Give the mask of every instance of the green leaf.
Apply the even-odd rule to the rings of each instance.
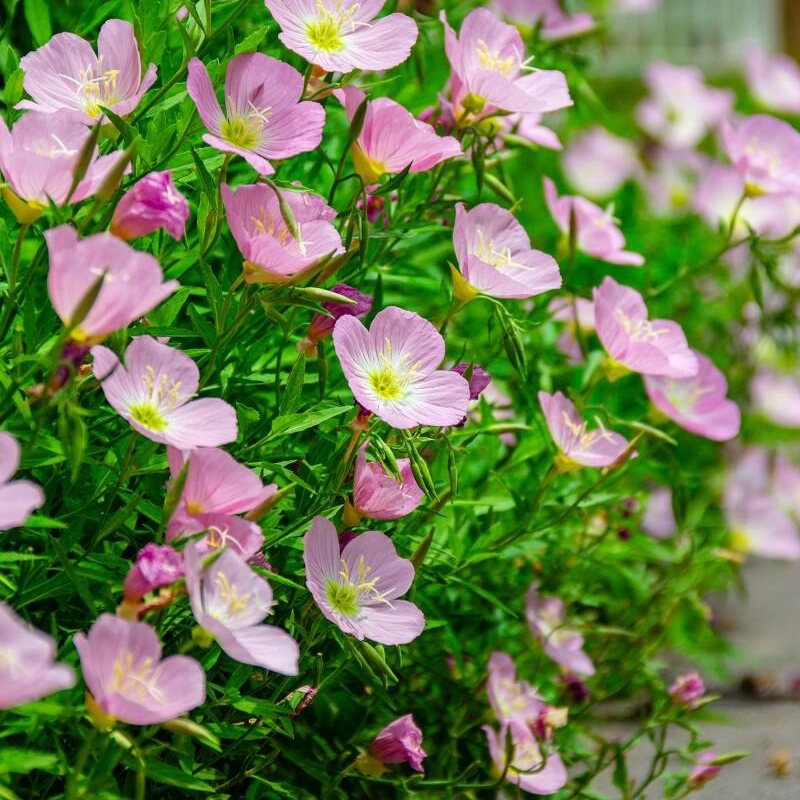
[[[338,406],[330,408],[323,408],[313,411],[283,415],[277,417],[273,420],[268,440],[284,435],[296,433],[316,426],[327,420],[353,410],[351,406]]]
[[[168,785],[191,791],[211,792],[215,789],[208,783],[173,766],[151,759],[145,759],[145,765],[147,778],[157,783]]]
[[[49,3],[44,0],[24,0],[23,6],[24,16],[35,42],[37,46],[44,45],[52,36],[52,25],[50,16]]]
[[[59,770],[59,759],[56,754],[39,752],[21,748],[0,748],[0,774],[7,774],[11,773],[26,774],[36,769],[58,774]]]

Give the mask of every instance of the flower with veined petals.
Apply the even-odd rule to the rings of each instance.
[[[149,543],[137,554],[134,564],[129,571],[125,579],[123,587],[125,598],[133,600],[139,599],[149,592],[162,586],[172,584],[184,575],[183,555],[167,545],[160,545],[153,543]]]
[[[173,516],[166,534],[166,541],[172,541],[183,538],[191,538],[195,542],[198,554],[204,556],[227,548],[243,559],[251,563],[260,556],[264,542],[264,535],[259,525],[252,521],[228,514],[212,513]]]
[[[36,484],[27,480],[11,480],[19,465],[20,447],[15,437],[9,433],[0,431],[0,532],[23,524],[34,511],[42,506],[45,498],[41,488]]]
[[[123,196],[115,208],[111,223],[111,232],[121,238],[128,239],[148,234],[163,227],[171,237],[178,242],[183,236],[190,211],[188,201],[174,186],[170,171],[163,172],[151,172],[135,183]]]
[[[261,175],[273,174],[275,170],[269,160],[282,159],[312,150],[320,144],[326,114],[320,104],[301,100],[303,89],[303,76],[289,65],[259,53],[237,55],[228,63],[225,82],[226,112],[221,108],[207,70],[203,63],[195,57],[188,64],[187,90],[197,106],[198,112],[209,133],[202,137],[207,144],[223,152],[241,155]]]
[[[229,228],[244,258],[245,279],[251,283],[284,281],[307,268],[311,268],[326,257],[341,254],[344,250],[339,233],[331,222],[336,213],[319,196],[306,192],[282,191],[282,198],[294,214],[296,229],[292,231],[281,214],[279,197],[271,186],[260,184],[238,186],[234,193],[226,183],[220,188]]]
[[[512,659],[507,653],[496,651],[491,654],[488,664],[487,695],[498,720],[502,724],[515,720],[529,724],[537,720],[541,712],[546,706],[536,690],[528,682],[516,680],[516,668]]]
[[[197,447],[214,447],[235,440],[237,433],[236,411],[228,403],[216,398],[191,399],[199,387],[199,371],[193,360],[180,351],[160,343],[148,336],[134,337],[125,353],[125,368],[111,350],[102,346],[92,347],[94,376],[100,381],[107,400],[133,428],[151,440],[187,450]]]
[[[463,21],[458,36],[448,24],[443,10],[440,15],[445,31],[445,50],[452,69],[451,92],[456,120],[463,114],[464,102],[484,115],[499,111],[540,114],[561,109],[572,105],[564,74],[554,70],[536,70],[527,66],[524,56],[524,45],[518,29],[502,22],[487,9],[479,8],[470,12]]]
[[[369,754],[384,764],[408,763],[411,768],[418,772],[424,772],[422,762],[427,755],[422,748],[422,732],[415,723],[411,714],[407,714],[395,720],[380,731],[373,740],[368,749]]]
[[[72,120],[91,125],[102,117],[101,105],[121,117],[132,112],[156,78],[156,66],[151,63],[143,76],[141,59],[132,24],[122,20],[113,19],[105,22],[101,28],[98,37],[97,56],[87,41],[70,32],[58,33],[39,49],[24,56],[20,61],[20,67],[24,72],[24,88],[33,101],[24,100],[17,104],[17,108],[58,114],[61,120]]]
[[[786,54],[780,53],[768,54],[757,46],[750,46],[745,50],[744,59],[745,76],[751,95],[766,108],[781,113],[800,114],[800,66],[795,59]]]
[[[483,203],[467,211],[463,203],[456,204],[456,217],[453,232],[453,239],[460,272],[453,270],[455,293],[463,301],[480,293],[499,298],[524,299],[559,288],[562,281],[557,263],[551,256],[531,248],[529,237],[522,226],[510,212],[494,204]]]
[[[266,0],[265,5],[281,28],[279,38],[285,46],[324,71],[346,73],[356,69],[371,71],[385,70],[398,65],[407,59],[418,36],[417,24],[406,14],[394,13],[378,20],[374,19],[386,1],[384,0]]]
[[[422,634],[425,622],[418,607],[410,602],[397,599],[409,589],[414,577],[414,567],[410,561],[399,557],[391,540],[384,533],[369,531],[359,534],[340,551],[338,536],[332,522],[317,515],[304,539],[304,557],[307,585],[317,605],[325,617],[345,632],[361,640],[365,638],[387,645],[407,644]]]
[[[55,641],[47,634],[28,626],[6,603],[0,603],[0,641],[3,645],[0,660],[0,710],[13,708],[73,686],[76,680],[73,669],[66,665],[53,662],[56,649]],[[1,513],[5,511],[4,500],[0,500]]]
[[[427,171],[443,161],[462,154],[462,145],[452,136],[439,136],[431,125],[417,119],[403,106],[387,97],[379,97],[368,101],[361,130],[351,149],[356,170],[367,185],[375,184],[383,174],[398,174],[408,167],[412,173]],[[353,86],[348,86],[334,93],[344,105],[350,121],[366,96],[363,91]]]
[[[554,661],[565,669],[580,675],[591,676],[596,672],[591,660],[583,651],[583,635],[564,624],[565,606],[561,598],[540,596],[537,591],[538,587],[535,582],[529,588],[526,599],[525,612],[527,621],[532,634],[543,644],[545,653]]]
[[[380,462],[368,462],[366,458],[367,441],[359,450],[356,459],[353,482],[353,504],[356,511],[361,515],[370,519],[388,520],[400,518],[410,513],[418,507],[425,494],[417,484],[412,471],[409,459],[397,459],[397,465],[402,479],[399,483],[393,475],[389,474]]]
[[[626,266],[641,266],[644,262],[644,257],[640,254],[624,250],[626,239],[609,211],[605,211],[590,201],[580,196],[558,196],[554,182],[545,176],[544,180],[544,191],[546,203],[551,214],[558,227],[565,236],[574,236],[576,248],[590,256],[609,263]],[[571,233],[570,228],[574,221],[575,230]]]
[[[444,427],[457,424],[466,416],[469,399],[469,385],[465,379],[453,371],[436,369],[445,355],[444,340],[432,324],[415,313],[391,306],[376,314],[369,331],[355,316],[342,317],[336,323],[333,334],[334,346],[345,376],[357,402],[392,426],[401,429],[424,425]]]
[[[558,0],[492,0],[491,9],[516,25],[528,28],[538,28],[539,36],[546,41],[560,40],[593,31],[596,26],[594,18],[588,13],[567,14]]]
[[[687,378],[673,378],[648,375],[644,376],[645,389],[655,407],[685,429],[700,436],[716,441],[726,441],[738,435],[741,421],[740,411],[735,402],[727,399],[727,382],[724,376],[704,354],[694,351],[699,367],[697,375]]]
[[[587,424],[575,407],[560,391],[552,395],[539,391],[538,398],[549,430],[560,451],[556,458],[556,464],[560,471],[569,471],[583,466],[594,467],[604,467],[612,465],[622,457],[628,446],[627,440],[619,434],[608,430],[597,420],[598,428],[587,431]]]
[[[596,125],[583,132],[568,145],[561,158],[562,169],[569,183],[582,194],[595,198],[603,198],[612,196],[625,182],[638,173],[639,165],[636,149],[632,142],[615,135],[604,128]]]
[[[607,276],[599,286],[593,290],[596,328],[600,340],[613,362],[611,366],[617,373],[632,371],[647,375],[681,378],[691,377],[697,374],[699,367],[696,355],[689,347],[681,327],[673,321],[661,319],[648,320],[648,312],[641,294],[634,289],[619,284]]]
[[[107,717],[136,725],[153,725],[171,720],[201,705],[205,699],[205,672],[195,659],[180,654],[161,659],[161,645],[155,632],[149,625],[104,613],[93,624],[87,636],[82,633],[75,634],[74,642],[79,654],[82,672],[91,696],[90,709],[94,705]]]
[[[51,202],[60,207],[68,202],[77,203],[93,195],[125,154],[121,151],[99,157],[96,148],[84,175],[70,197],[70,191],[81,151],[91,134],[90,130],[81,123],[41,112],[28,112],[18,119],[10,131],[0,118],[0,170],[7,186],[0,188],[0,192],[19,221],[25,223],[34,222]]]
[[[200,555],[194,542],[190,542],[185,549],[186,581],[193,613],[199,625],[211,634],[230,657],[242,663],[261,667],[286,675],[298,675],[299,649],[297,643],[286,631],[271,625],[259,624],[270,613],[273,603],[272,591],[268,582],[256,573],[232,550],[226,549],[206,567],[201,564]]]
[[[503,774],[508,782],[516,785],[524,791],[539,795],[548,795],[553,794],[563,787],[568,779],[567,771],[558,753],[550,751],[546,757],[542,753],[540,745],[530,727],[522,721],[512,720],[497,730],[487,725],[481,726],[487,736],[489,750],[498,775]],[[507,740],[510,736],[510,757],[507,757]]]
[[[66,224],[44,232],[49,254],[48,292],[54,309],[69,330],[71,339],[82,344],[93,344],[101,341],[110,334],[143,316],[176,290],[179,284],[174,280],[164,282],[161,268],[157,260],[149,254],[134,249],[110,233],[98,233],[79,241],[76,229]],[[103,281],[91,307],[82,319],[74,321],[74,316],[102,276]]]

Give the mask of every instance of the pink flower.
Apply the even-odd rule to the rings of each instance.
[[[407,763],[414,771],[423,772],[422,762],[427,755],[422,748],[422,732],[415,723],[410,713],[395,720],[378,733],[368,748],[370,754],[384,764]]]
[[[595,28],[595,21],[589,13],[566,14],[559,0],[492,0],[491,10],[515,24],[531,28],[539,27],[539,36],[546,41],[563,39],[589,32]]]
[[[378,20],[374,19],[384,4],[384,0],[370,0],[360,3],[353,0],[265,0],[265,4],[281,29],[279,36],[284,45],[324,71],[346,73],[356,69],[371,71],[385,70],[398,65],[407,59],[418,35],[416,23],[409,17],[400,13],[394,13]]]
[[[204,513],[203,514],[174,516],[167,530],[166,541],[173,541],[180,538],[193,538],[199,555],[206,556],[226,547],[248,563],[259,565],[263,555],[264,534],[257,523],[228,514]],[[196,534],[205,534],[197,538]]]
[[[678,677],[669,687],[669,693],[673,701],[678,704],[683,705],[690,709],[696,708],[699,702],[705,694],[706,690],[704,683],[698,673],[692,672]]]
[[[505,116],[499,116],[492,120],[500,125],[500,137],[505,137],[509,134],[513,134],[532,143],[544,148],[559,151],[563,149],[557,134],[549,128],[541,124],[542,114],[512,114]]]
[[[583,651],[583,635],[564,625],[565,606],[562,600],[556,597],[543,597],[538,595],[536,582],[530,586],[527,594],[525,610],[527,622],[532,633],[544,646],[545,653],[554,661],[565,669],[580,675],[592,676],[596,672],[591,660]]]
[[[185,549],[186,581],[193,613],[198,623],[214,637],[220,646],[231,658],[242,663],[261,667],[286,675],[298,675],[299,649],[296,642],[288,633],[277,627],[260,623],[270,613],[273,603],[272,591],[268,582],[249,568],[242,558],[229,549],[225,549],[210,565],[202,566],[196,545],[191,541]]]
[[[149,543],[137,554],[135,562],[125,578],[124,585],[124,594],[126,598],[137,599],[162,586],[171,584],[184,575],[183,559],[182,555],[169,546]]]
[[[470,401],[478,400],[481,395],[489,385],[491,381],[491,377],[484,368],[476,364],[461,363],[450,369],[468,380],[470,396],[469,397]]]
[[[304,557],[307,585],[317,605],[325,617],[345,632],[361,640],[368,638],[385,645],[407,644],[417,638],[424,629],[424,618],[418,607],[410,602],[397,599],[409,589],[414,577],[414,568],[411,561],[398,557],[391,539],[376,530],[359,534],[340,551],[335,527],[326,519],[317,515],[304,539]]]
[[[722,129],[723,143],[729,158],[744,179],[747,192],[751,197],[762,194],[800,194],[800,172],[796,169],[800,160],[800,134],[788,123],[767,115],[753,115],[735,126],[727,122]]]
[[[187,450],[197,447],[213,447],[233,441],[237,435],[236,411],[229,404],[217,398],[191,399],[199,387],[199,369],[187,355],[148,336],[134,337],[125,353],[125,368],[112,351],[102,346],[92,347],[94,376],[100,381],[108,402],[136,430],[151,440]]]
[[[452,136],[439,136],[431,125],[417,119],[401,105],[386,97],[379,97],[368,102],[361,130],[351,149],[356,170],[367,185],[375,184],[382,175],[400,173],[408,166],[413,173],[427,171],[443,161],[462,154],[462,145]],[[337,97],[345,106],[348,118],[352,120],[355,113],[365,96],[364,92],[351,85],[336,92]]]
[[[93,624],[87,636],[82,633],[75,634],[74,642],[79,654],[84,678],[94,703],[106,716],[136,725],[153,725],[173,719],[201,705],[205,699],[205,675],[199,663],[190,657],[179,655],[161,659],[162,648],[155,631],[147,624],[128,620],[108,614],[102,614]]]
[[[20,447],[15,437],[9,433],[0,431],[0,530],[6,530],[22,525],[34,511],[43,505],[45,498],[41,488],[33,482],[25,480],[11,480],[18,468],[20,456]]]
[[[122,198],[115,208],[111,223],[111,232],[120,238],[128,239],[147,234],[163,227],[172,238],[178,241],[183,237],[190,210],[185,197],[177,191],[172,181],[171,172],[151,172],[133,185]]]
[[[398,459],[397,463],[403,482],[399,482],[388,473],[380,462],[367,462],[366,457],[367,442],[360,449],[356,459],[353,483],[353,495],[354,507],[361,515],[370,519],[388,520],[400,518],[412,512],[419,506],[424,494],[417,484],[412,472],[409,459]]]
[[[491,654],[488,664],[487,695],[498,720],[502,725],[514,720],[527,724],[531,724],[536,721],[546,706],[532,685],[526,682],[516,680],[516,669],[512,659],[507,653],[496,651]]]
[[[326,257],[341,254],[344,250],[339,233],[331,223],[336,214],[319,196],[309,193],[283,190],[282,197],[295,217],[296,228],[293,232],[281,213],[280,200],[272,186],[260,184],[239,186],[234,193],[227,184],[222,185],[221,192],[229,228],[245,260],[245,276],[248,282],[272,282],[283,281],[315,265]]]
[[[13,708],[73,686],[76,680],[73,669],[67,665],[54,663],[56,644],[51,637],[29,626],[6,603],[0,603],[0,640],[3,644],[3,657],[0,661],[0,710]],[[1,505],[5,513],[5,498]]]
[[[335,350],[348,383],[358,403],[394,427],[404,429],[425,425],[444,427],[457,424],[466,416],[469,399],[469,386],[467,381],[455,372],[436,369],[445,355],[444,340],[432,324],[415,313],[389,306],[376,315],[369,330],[354,316],[341,317],[335,325],[333,336]]]
[[[624,250],[625,238],[611,214],[603,210],[593,203],[580,196],[558,196],[555,184],[545,176],[544,181],[545,199],[550,213],[563,234],[569,237],[571,222],[574,218],[575,230],[574,235],[577,249],[597,259],[619,265],[640,266],[645,262],[642,255]]]
[[[721,770],[721,766],[713,763],[717,758],[717,753],[713,750],[705,750],[699,754],[698,759],[689,776],[687,784],[692,789],[699,789],[719,774]]]
[[[538,397],[549,430],[560,451],[555,461],[561,471],[568,471],[582,466],[595,467],[604,467],[612,465],[624,455],[628,445],[627,439],[618,434],[608,430],[596,419],[599,428],[587,431],[587,425],[574,406],[561,392],[557,392],[552,396],[540,390]]]
[[[766,108],[781,113],[800,114],[800,65],[790,56],[782,53],[768,54],[756,46],[750,46],[745,50],[744,63],[745,76],[751,95]]]
[[[616,366],[645,375],[651,375],[678,378],[692,377],[698,373],[699,367],[696,355],[688,346],[684,333],[678,324],[669,320],[657,319],[649,320],[647,309],[641,294],[632,288],[620,285],[610,277],[606,277],[598,288],[593,291],[597,332],[601,342]]]
[[[202,137],[206,143],[223,152],[241,155],[260,175],[269,175],[275,172],[270,160],[284,159],[315,148],[320,144],[325,118],[324,108],[318,103],[300,100],[303,92],[303,76],[291,66],[260,53],[249,53],[236,56],[228,64],[225,82],[226,113],[222,111],[206,68],[198,58],[193,58],[188,65],[187,91],[196,104],[200,116],[209,133]]]
[[[539,743],[528,725],[516,719],[500,726],[499,732],[487,725],[483,726],[488,742],[489,751],[498,773],[502,773],[507,781],[517,786],[524,791],[539,795],[547,795],[554,794],[566,784],[568,779],[566,769],[559,755],[554,752],[548,753],[546,759],[541,751]],[[510,757],[507,758],[507,741],[510,736]]]
[[[77,121],[90,125],[102,116],[101,106],[122,117],[132,112],[156,78],[156,67],[151,63],[143,76],[141,59],[133,28],[128,22],[113,19],[105,22],[100,30],[98,38],[98,56],[84,39],[70,32],[57,33],[45,45],[21,58],[20,68],[24,70],[24,88],[34,101],[23,100],[15,107],[50,113],[58,113],[61,120]]]
[[[44,232],[49,254],[48,292],[54,309],[70,332],[71,339],[77,342],[89,344],[100,342],[111,333],[122,328],[146,314],[177,289],[179,284],[173,280],[164,282],[161,267],[153,256],[135,249],[109,233],[99,233],[79,241],[77,231],[69,225],[62,225]],[[103,281],[98,293],[87,314],[80,321],[73,318],[102,275]]]
[[[640,522],[642,530],[650,536],[657,539],[664,539],[669,537],[678,529],[672,506],[672,491],[666,487],[658,487],[651,492],[647,499],[644,512]]]
[[[660,143],[673,148],[692,148],[699,144],[709,131],[721,123],[731,112],[734,100],[733,92],[705,86],[703,73],[694,66],[677,66],[663,62],[656,62],[647,66],[646,81],[651,95],[642,101],[636,109],[636,117],[642,128]]]
[[[592,301],[578,297],[557,297],[552,300],[548,307],[554,320],[567,323],[556,342],[556,349],[561,353],[566,356],[571,364],[578,364],[583,363],[584,357],[577,334],[578,328],[585,338],[595,331],[594,305]]]
[[[439,16],[445,27],[445,49],[452,69],[451,90],[456,118],[461,117],[467,97],[470,108],[488,115],[499,110],[529,114],[540,114],[561,109],[572,105],[564,74],[558,71],[536,70],[529,67],[524,59],[524,44],[517,29],[500,21],[487,9],[479,8],[470,12],[463,21],[459,36],[448,24],[444,12]]]
[[[695,376],[687,378],[674,378],[645,375],[644,381],[647,394],[657,409],[686,430],[714,441],[726,441],[738,435],[741,421],[740,411],[736,403],[726,398],[727,382],[724,376],[705,355],[693,350],[700,368]]]
[[[639,183],[646,192],[650,208],[656,217],[671,218],[689,213],[699,176],[707,163],[707,157],[693,150],[678,150],[657,146],[649,148],[646,155],[647,169],[639,174]]]
[[[570,143],[561,160],[563,171],[569,183],[581,193],[590,197],[601,198],[612,196],[628,180],[638,172],[639,164],[635,146],[629,141],[613,134],[600,126],[595,125],[582,133]]]
[[[353,305],[334,301],[325,301],[320,304],[329,314],[315,314],[310,323],[304,344],[315,345],[321,340],[332,334],[336,320],[343,316],[354,316],[358,318],[363,318],[371,311],[373,298],[346,284],[340,283],[331,287],[331,291],[353,301]]]
[[[800,404],[797,399],[800,395],[800,381],[795,373],[777,373],[762,368],[751,381],[749,387],[753,410],[763,415],[771,422],[776,425],[787,428],[800,428]]]
[[[456,295],[463,300],[480,293],[499,298],[524,299],[559,288],[562,282],[557,262],[550,256],[532,249],[529,238],[523,227],[510,212],[494,204],[483,203],[468,211],[462,203],[457,203],[453,239],[460,272],[453,271]]]
[[[45,113],[29,112],[18,119],[10,132],[0,118],[0,169],[8,185],[0,190],[17,218],[22,222],[33,222],[51,202],[60,207],[69,202],[77,203],[93,195],[125,154],[121,151],[100,157],[95,149],[85,174],[70,197],[70,191],[81,150],[92,132],[80,123]]]

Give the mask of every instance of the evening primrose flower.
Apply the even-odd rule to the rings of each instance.
[[[228,63],[225,82],[226,112],[221,109],[207,70],[203,63],[195,57],[188,64],[187,91],[196,104],[199,115],[209,132],[202,137],[206,143],[223,152],[241,155],[260,175],[269,175],[275,172],[270,160],[282,159],[312,150],[320,144],[326,114],[320,104],[301,100],[304,82],[301,74],[289,65],[258,52],[237,55]]]
[[[2,645],[0,652],[0,710],[13,708],[73,686],[76,679],[73,669],[66,665],[53,662],[57,646],[51,636],[29,626],[5,603],[0,603],[0,641]],[[0,507],[5,512],[5,498],[1,498]]]
[[[385,70],[398,65],[407,59],[418,35],[416,23],[406,14],[394,13],[378,20],[374,19],[384,4],[384,0],[370,0],[364,3],[351,0],[265,0],[265,5],[282,30],[278,37],[285,46],[325,72],[337,72],[346,73],[356,69],[371,71]]]
[[[389,306],[377,314],[368,330],[357,318],[350,316],[339,318],[334,328],[333,337],[335,350],[355,399],[365,408],[396,428],[405,429],[420,425],[445,426],[456,425],[466,416],[469,399],[469,386],[467,381],[455,372],[436,369],[445,355],[444,340],[432,324],[415,313]]]
[[[422,764],[426,754],[422,747],[422,732],[414,721],[412,714],[407,714],[390,723],[378,733],[369,746],[368,753],[383,764],[407,763],[412,769],[418,772],[424,772]]]
[[[111,725],[117,719],[135,725],[153,725],[171,720],[201,705],[205,699],[205,672],[195,659],[180,654],[161,659],[161,645],[155,632],[149,625],[103,613],[93,624],[88,634],[77,633],[74,642],[79,654],[84,678],[91,696],[87,704],[95,717],[104,717],[104,725]]]
[[[129,571],[123,585],[125,599],[138,600],[146,594],[162,586],[171,584],[184,575],[183,555],[167,545],[160,545],[153,543],[149,543],[137,554],[134,564]]]
[[[304,557],[307,585],[317,605],[325,617],[345,632],[361,640],[367,638],[386,645],[407,644],[422,634],[425,622],[423,615],[417,606],[410,602],[397,599],[409,589],[414,577],[414,568],[411,562],[398,556],[390,538],[378,531],[368,531],[355,536],[340,553],[338,536],[332,522],[318,515],[304,538]]]
[[[409,459],[397,459],[397,465],[402,479],[399,483],[383,466],[380,462],[368,462],[366,458],[367,441],[360,449],[356,458],[353,482],[353,504],[356,511],[362,516],[372,519],[388,520],[397,519],[410,513],[418,507],[424,495],[414,478]]]
[[[744,71],[750,93],[762,106],[779,113],[800,114],[800,66],[794,58],[784,53],[768,54],[757,46],[753,45],[746,48],[744,55]]]
[[[24,88],[33,101],[23,100],[15,107],[50,113],[58,113],[60,119],[81,122],[90,126],[102,117],[101,107],[105,107],[119,116],[124,117],[136,108],[144,94],[156,80],[156,66],[151,63],[143,76],[140,54],[132,26],[127,22],[113,18],[105,22],[101,28],[98,37],[97,56],[87,41],[70,32],[58,33],[39,49],[24,56],[20,61],[20,67],[24,72]]]
[[[504,724],[514,720],[529,724],[537,720],[546,705],[537,692],[528,682],[516,680],[516,668],[512,659],[507,653],[496,651],[491,654],[488,664],[487,694],[498,721]]]
[[[559,40],[583,34],[592,31],[596,25],[594,18],[590,14],[583,12],[570,15],[565,12],[559,0],[494,0],[491,4],[492,9],[514,24],[528,28],[538,28],[539,36],[546,41]]]
[[[177,241],[183,237],[190,210],[187,200],[174,186],[170,171],[163,172],[151,172],[135,183],[123,196],[115,208],[111,223],[111,232],[120,238],[127,239],[145,235],[163,227],[171,237]]]
[[[133,428],[151,440],[187,450],[197,447],[214,447],[235,440],[237,433],[236,411],[228,403],[216,398],[191,399],[199,387],[199,371],[193,360],[180,351],[160,343],[148,335],[134,338],[125,353],[125,367],[111,350],[102,346],[92,347],[94,376],[100,381],[107,400]]]
[[[603,198],[612,196],[625,182],[638,173],[640,169],[635,145],[630,141],[613,134],[601,126],[596,125],[583,132],[571,142],[562,155],[561,164],[565,175],[570,184],[582,194],[594,198]]]
[[[36,484],[27,480],[11,480],[18,468],[20,456],[20,447],[15,437],[9,433],[0,431],[0,530],[7,530],[23,524],[34,511],[42,506],[45,498],[41,488]]]

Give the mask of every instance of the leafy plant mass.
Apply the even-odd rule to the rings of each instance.
[[[656,2],[599,0],[570,15],[557,0],[470,2],[232,0],[68,2],[1,0],[0,45],[5,111],[0,138],[0,798],[124,799],[194,797],[254,800],[517,797],[679,799],[702,787],[742,753],[718,753],[701,731],[708,684],[723,680],[729,647],[714,626],[708,597],[734,584],[745,554],[800,559],[796,310],[800,299],[800,132],[776,115],[800,110],[800,68],[789,58],[750,50],[745,63],[748,92],[710,86],[696,67],[652,63],[641,83],[594,78],[591,63],[618,10]],[[653,745],[646,769],[628,769],[631,750],[644,739]],[[622,713],[632,720],[623,737],[606,723]]]

